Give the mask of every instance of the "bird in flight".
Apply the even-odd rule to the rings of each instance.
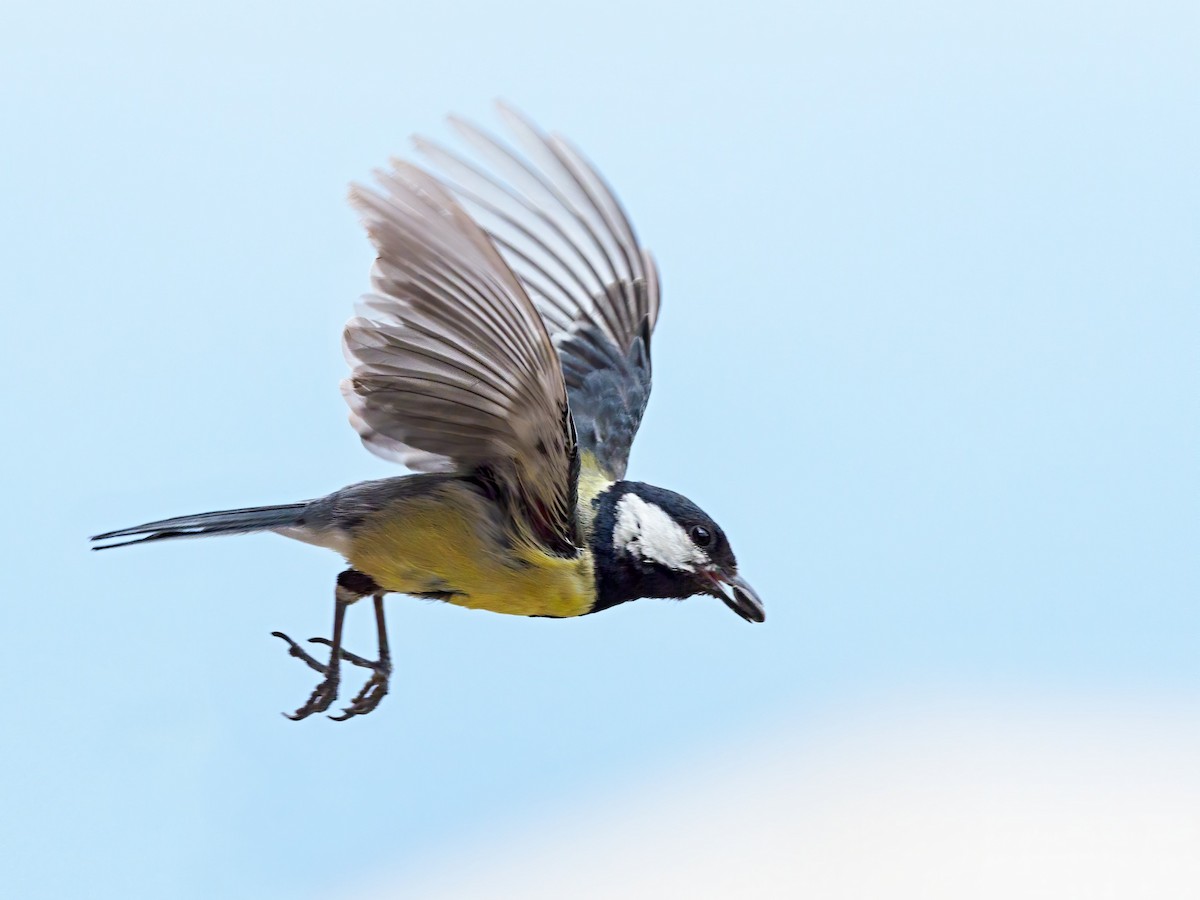
[[[377,252],[370,288],[343,332],[343,348],[352,371],[342,384],[352,424],[369,450],[418,473],[359,483],[307,502],[211,512],[160,520],[96,535],[94,550],[176,538],[269,531],[339,552],[349,565],[335,581],[332,637],[309,639],[330,649],[325,662],[283,633],[273,633],[323,679],[291,719],[327,711],[337,698],[343,662],[370,670],[369,679],[336,720],[372,712],[387,693],[392,666],[382,600],[387,593],[406,594],[472,608],[523,616],[570,617],[594,613],[637,598],[717,597],[748,622],[764,621],[763,603],[741,576],[726,534],[709,515],[681,494],[625,478],[630,447],[646,408],[651,386],[650,344],[659,309],[660,283],[652,257],[639,241],[622,206],[597,170],[563,137],[545,134],[517,111],[500,106],[516,148],[459,119],[450,122],[475,153],[465,156],[418,137],[414,144],[441,176],[400,160],[376,174],[376,187],[353,186],[349,195]],[[373,600],[378,640],[377,659],[367,659],[341,647],[346,608],[369,595]]]

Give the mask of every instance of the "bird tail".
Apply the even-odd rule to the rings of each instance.
[[[203,513],[160,520],[125,529],[116,530],[93,536],[91,541],[109,541],[119,538],[133,539],[93,546],[94,551],[144,542],[180,538],[267,531],[302,524],[303,512],[309,503],[295,503],[284,505],[259,507]]]

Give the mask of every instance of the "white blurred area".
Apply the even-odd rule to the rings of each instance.
[[[1200,703],[1105,702],[1091,705],[1077,699],[1030,705],[894,704],[760,738],[592,798],[498,833],[463,842],[421,873],[381,873],[369,888],[350,894],[359,900],[392,898],[554,900],[605,898],[998,898],[1199,898],[1200,880]]]

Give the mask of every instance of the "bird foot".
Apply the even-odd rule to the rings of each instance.
[[[392,667],[390,657],[384,656],[377,660],[369,660],[339,648],[340,658],[354,665],[372,670],[372,675],[341,715],[329,716],[336,721],[344,721],[355,716],[368,714],[374,710],[388,693]],[[329,640],[321,638],[312,638],[311,642],[333,646]]]
[[[344,721],[355,716],[364,715],[374,710],[388,693],[390,676],[392,669],[390,658],[385,657],[377,661],[367,659],[342,648],[337,648],[339,659],[359,667],[371,669],[373,673],[362,689],[340,715],[329,716],[336,721]],[[336,698],[340,678],[336,668],[331,673],[329,665],[321,662],[308,653],[295,641],[282,632],[272,632],[273,636],[279,637],[289,645],[289,655],[298,658],[311,668],[327,676],[314,690],[307,703],[294,713],[285,715],[296,722],[314,713],[325,712]],[[334,648],[330,639],[315,637],[308,639],[310,643],[322,644]]]
[[[299,721],[315,713],[325,712],[337,697],[339,682],[338,674],[334,671],[318,684],[314,689],[307,702],[294,713],[283,715],[294,721]]]
[[[325,712],[337,697],[340,678],[338,667],[322,663],[309,654],[287,635],[280,632],[272,632],[273,636],[279,637],[289,645],[289,655],[299,658],[312,669],[326,676],[314,689],[307,702],[293,713],[283,713],[286,717],[294,721],[299,721],[315,713]]]

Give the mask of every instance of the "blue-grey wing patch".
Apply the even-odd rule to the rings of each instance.
[[[660,285],[653,259],[639,242],[627,214],[601,175],[572,145],[558,135],[546,135],[513,109],[502,105],[499,109],[515,141],[515,149],[468,123],[451,118],[452,125],[475,151],[475,161],[422,138],[415,138],[416,147],[444,172],[444,181],[490,237],[533,301],[559,354],[581,451],[591,454],[608,478],[623,478],[630,448],[647,404],[651,385],[650,336],[658,316]]]
[[[626,471],[630,447],[636,434],[648,402],[651,386],[650,327],[648,317],[626,353],[622,353],[599,329],[589,325],[578,329],[557,345],[577,432],[579,452],[593,454],[598,467],[613,480],[622,480]]]

